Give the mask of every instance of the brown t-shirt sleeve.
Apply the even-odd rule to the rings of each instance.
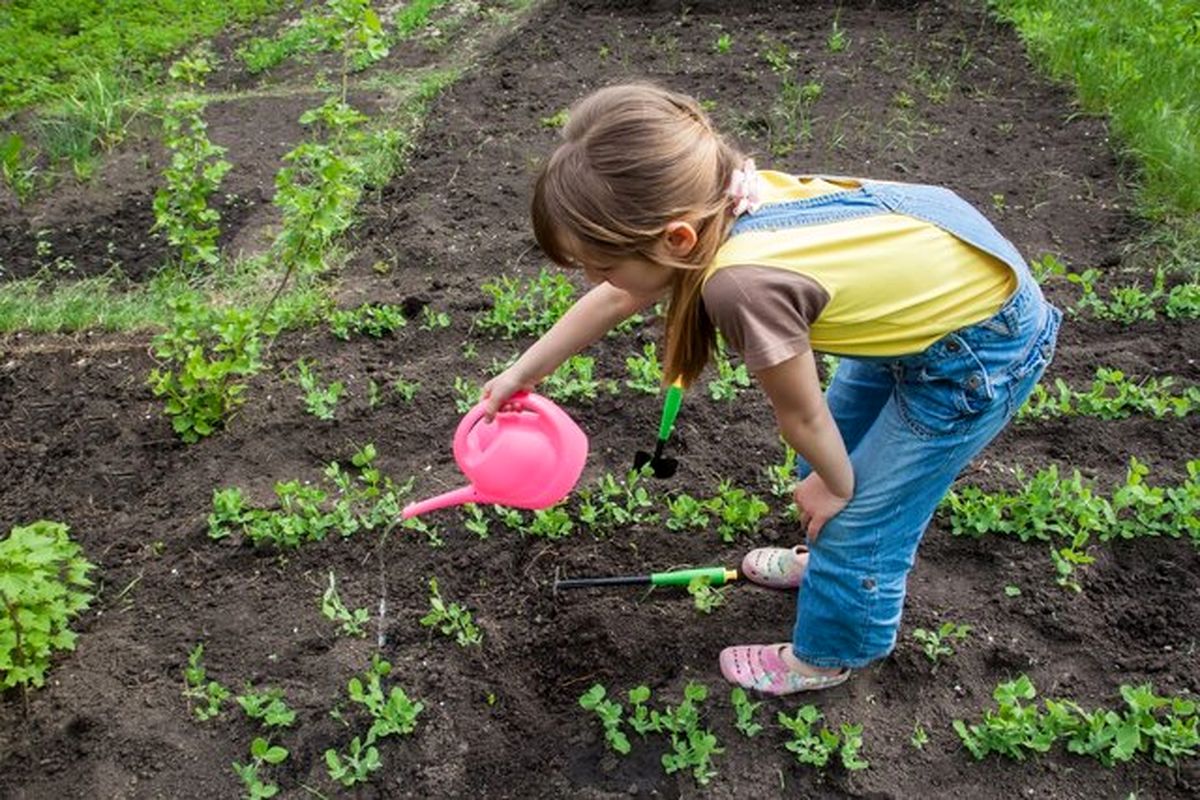
[[[788,269],[751,265],[735,265],[720,269],[709,278],[702,291],[702,299],[710,319],[732,348],[738,352],[749,370],[755,372],[776,365],[811,349],[809,329],[829,301],[829,294],[812,279]]]

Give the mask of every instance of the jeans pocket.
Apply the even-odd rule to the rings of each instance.
[[[899,414],[914,433],[927,439],[968,430],[976,418],[986,411],[993,399],[986,394],[982,394],[969,386],[965,387],[956,382],[939,380],[897,385],[895,397]],[[986,383],[986,375],[978,379]]]
[[[1058,335],[1063,314],[1057,307],[1047,304],[1047,320],[1029,348],[1021,359],[1010,372],[1013,379],[1019,381],[1032,372],[1039,374],[1043,372],[1052,360],[1055,353]]]

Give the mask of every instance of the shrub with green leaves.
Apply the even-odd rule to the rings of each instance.
[[[571,307],[575,297],[575,289],[566,276],[558,272],[551,272],[543,268],[535,279],[525,282],[513,277],[502,276],[484,283],[480,289],[492,299],[493,307],[476,318],[475,324],[484,330],[505,339],[526,335],[541,336]]]
[[[177,60],[169,69],[169,76],[184,87],[183,92],[168,101],[163,117],[164,143],[171,156],[169,164],[163,173],[164,185],[157,190],[153,202],[155,221],[153,230],[164,230],[168,240],[178,251],[180,265],[186,269],[218,263],[219,211],[208,206],[208,200],[232,165],[223,159],[225,148],[212,144],[207,135],[207,124],[203,118],[204,100],[189,93],[203,88],[204,77],[213,67],[204,54],[194,54]]]
[[[440,593],[436,578],[430,578],[430,611],[420,619],[420,624],[425,627],[435,627],[443,634],[454,638],[460,647],[482,644],[483,633],[475,624],[469,610],[455,602],[446,603]]]
[[[25,689],[43,686],[54,650],[74,650],[77,636],[69,627],[70,621],[88,608],[93,596],[87,589],[93,585],[87,574],[96,567],[84,558],[80,546],[69,538],[67,525],[40,519],[30,525],[13,527],[0,542],[0,690],[20,685]]]
[[[170,417],[173,429],[185,443],[193,443],[217,430],[245,400],[245,379],[260,371],[261,332],[258,322],[250,312],[236,309],[217,310],[208,306],[195,294],[185,294],[168,301],[172,316],[168,329],[154,338],[153,347],[160,364],[149,373],[148,382],[156,397],[165,398],[164,413]]]
[[[1105,709],[1089,712],[1071,700],[1044,700],[1045,713],[1041,712],[1036,703],[1025,705],[1022,701],[1035,700],[1036,690],[1029,678],[1022,674],[1016,680],[998,685],[993,694],[997,709],[984,711],[982,722],[972,724],[956,719],[952,724],[963,743],[978,761],[993,753],[1021,761],[1028,755],[1048,752],[1056,742],[1064,742],[1069,752],[1091,756],[1106,766],[1130,761],[1138,754],[1149,754],[1155,762],[1174,767],[1182,758],[1195,756],[1200,748],[1200,718],[1195,701],[1189,698],[1172,698],[1155,695],[1151,684],[1138,686],[1122,685],[1119,689],[1127,707],[1123,712]]]

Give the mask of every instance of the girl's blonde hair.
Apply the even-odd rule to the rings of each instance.
[[[535,236],[545,255],[560,266],[577,266],[568,247],[579,246],[600,258],[638,256],[660,265],[675,268],[666,325],[664,384],[680,377],[687,386],[699,376],[714,346],[715,332],[700,303],[704,271],[724,241],[733,222],[727,190],[733,170],[741,167],[745,157],[723,140],[695,99],[648,84],[616,85],[596,91],[571,108],[562,143],[546,161],[536,179],[531,210]],[[680,219],[693,224],[699,240],[685,259],[673,259],[661,245],[667,224]]]

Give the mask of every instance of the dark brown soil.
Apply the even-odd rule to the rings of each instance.
[[[794,762],[773,719],[802,701],[769,701],[759,712],[768,729],[751,741],[737,733],[715,658],[725,644],[787,638],[794,598],[747,586],[731,589],[727,606],[704,618],[682,591],[551,593],[555,575],[619,574],[704,564],[734,564],[754,544],[797,540],[778,498],[760,534],[726,545],[712,532],[684,535],[651,525],[551,542],[493,527],[484,542],[465,530],[457,511],[437,514],[446,545],[435,549],[413,533],[331,539],[282,556],[205,536],[213,489],[237,485],[265,505],[277,480],[320,480],[323,465],[374,441],[382,470],[426,496],[460,482],[448,447],[456,423],[453,378],[480,380],[526,343],[489,340],[471,327],[485,300],[479,284],[498,274],[533,275],[541,264],[525,220],[530,168],[552,145],[555,133],[539,123],[594,86],[648,76],[716,102],[715,116],[767,165],[799,171],[863,174],[952,185],[989,212],[1027,255],[1053,251],[1073,265],[1114,269],[1136,229],[1102,121],[1075,115],[1069,92],[1035,77],[1014,34],[968,6],[933,3],[842,4],[839,19],[851,46],[839,54],[824,47],[837,9],[833,4],[743,4],[744,8],[608,3],[549,4],[439,100],[409,171],[364,208],[340,299],[426,305],[451,314],[451,328],[428,332],[411,323],[390,339],[340,342],[321,328],[282,337],[229,429],[191,447],[177,442],[146,384],[148,339],[134,336],[9,337],[0,352],[0,531],[41,518],[65,521],[98,569],[97,602],[78,620],[79,649],[57,659],[46,687],[30,694],[28,717],[18,692],[0,697],[0,797],[230,798],[241,789],[230,764],[245,761],[255,728],[238,712],[205,724],[194,722],[180,693],[187,652],[202,641],[210,677],[240,691],[246,684],[281,687],[299,717],[279,739],[291,757],[269,773],[287,798],[342,794],[325,773],[323,753],[364,730],[360,716],[347,729],[328,715],[376,651],[376,638],[346,639],[318,611],[326,575],[335,570],[345,603],[375,611],[386,595],[383,655],[395,665],[394,680],[427,705],[414,737],[381,744],[382,769],[356,797],[1055,797],[1195,797],[1200,783],[1194,759],[1176,771],[1144,761],[1111,769],[1058,750],[1028,762],[973,761],[951,729],[951,719],[978,719],[995,685],[1025,671],[1043,694],[1116,707],[1119,684],[1152,681],[1160,692],[1200,692],[1200,553],[1187,541],[1157,539],[1095,546],[1078,595],[1057,588],[1045,547],[997,538],[959,539],[935,520],[913,574],[900,645],[893,655],[812,701],[832,723],[863,722],[868,771],[818,773]],[[1011,427],[964,476],[991,489],[1012,485],[1011,468],[1071,464],[1106,489],[1121,481],[1132,454],[1164,481],[1178,481],[1200,449],[1200,430],[1192,419],[1103,421],[1074,418]],[[707,719],[725,747],[706,791],[658,766],[661,743],[637,741],[625,760],[605,754],[598,723],[576,701],[594,681],[618,693],[645,682],[660,703],[677,703],[689,679],[711,688]],[[768,496],[762,468],[782,457],[770,409],[756,390],[727,405],[692,391],[668,450],[682,461],[678,476],[653,488],[709,496],[722,478]],[[1198,381],[1196,324],[1158,323],[1131,327],[1069,319],[1051,375],[1084,385],[1099,364]],[[567,406],[592,439],[584,483],[630,466],[634,451],[653,445],[658,401],[627,392]],[[799,52],[799,75],[824,82],[812,140],[772,159],[762,125],[780,83],[760,56],[766,37]],[[447,599],[468,605],[485,632],[483,648],[465,650],[419,626],[434,575]],[[303,356],[348,386],[334,423],[310,417],[282,371]],[[973,626],[971,638],[933,674],[910,633],[949,618]],[[608,338],[594,350],[600,377],[624,379],[624,358],[659,333],[649,322],[632,336]],[[368,406],[365,383],[402,377],[422,382],[415,402]],[[276,135],[247,130],[240,146],[276,160],[295,133],[282,124]],[[911,77],[920,68],[955,76],[944,103],[932,103]],[[914,98],[911,140],[887,133],[899,90]],[[931,738],[921,751],[908,742],[918,722]],[[240,138],[233,111],[213,127]],[[1066,304],[1074,287],[1051,283],[1050,294]],[[721,30],[733,36],[730,54],[713,49]],[[479,350],[474,361],[461,355],[467,339]],[[393,267],[383,276],[369,268],[381,259]]]

